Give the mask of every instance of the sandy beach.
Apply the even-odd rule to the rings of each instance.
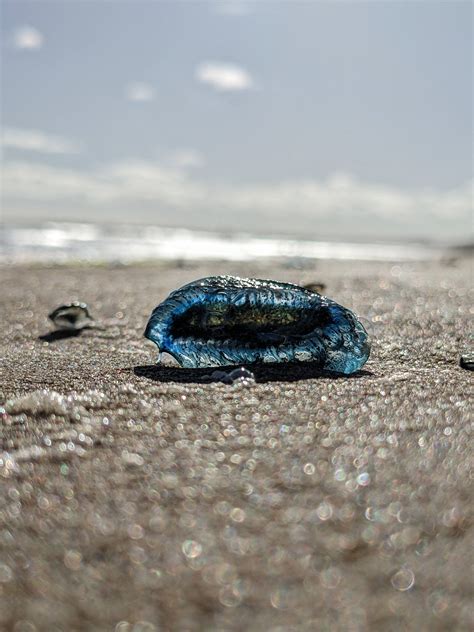
[[[288,632],[390,630],[472,630],[473,508],[469,417],[472,409],[472,373],[459,367],[460,354],[471,346],[469,328],[472,317],[472,258],[442,262],[419,263],[295,262],[148,264],[129,266],[6,266],[2,268],[1,346],[0,507],[0,630],[19,632],[176,632],[213,631]],[[156,347],[142,336],[150,311],[174,288],[205,275],[227,273],[301,283],[324,282],[327,295],[363,316],[373,338],[372,355],[362,371],[348,378],[325,376],[311,365],[256,368],[254,385],[206,383],[207,370],[184,370],[172,365],[156,366]],[[47,314],[61,303],[76,300],[86,301],[100,326],[70,337],[54,336]]]

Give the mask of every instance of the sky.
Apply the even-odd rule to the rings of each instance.
[[[99,0],[1,1],[1,43],[2,215],[6,222],[66,221],[139,222],[195,228],[300,235],[316,238],[467,240],[472,223],[472,5],[470,1],[391,0],[387,1],[238,1],[180,2]]]

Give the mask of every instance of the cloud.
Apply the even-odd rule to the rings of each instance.
[[[470,225],[473,183],[469,182],[451,190],[439,191],[435,189],[406,190],[386,185],[361,181],[348,174],[337,174],[322,180],[311,179],[237,185],[207,182],[191,176],[185,171],[153,162],[132,160],[108,165],[93,170],[74,170],[27,162],[6,162],[3,169],[3,187],[4,209],[20,207],[24,210],[42,207],[49,209],[75,209],[79,216],[87,218],[108,217],[169,223],[197,227],[231,228],[250,231],[263,230],[267,233],[283,232],[318,237],[333,233],[339,236],[346,234],[374,235],[391,237],[411,235],[462,239]]]
[[[151,84],[143,82],[134,82],[126,85],[126,98],[131,101],[136,102],[148,102],[153,100],[155,96],[154,90]]]
[[[248,15],[251,13],[251,9],[248,3],[235,0],[219,0],[213,5],[213,9],[216,14],[225,16],[234,17],[239,17]]]
[[[71,154],[78,153],[81,149],[80,145],[64,138],[36,130],[8,127],[3,130],[2,134],[1,143],[4,148],[23,151],[36,152],[47,154]]]
[[[254,87],[254,81],[249,73],[240,66],[221,62],[215,62],[211,61],[200,64],[196,69],[195,76],[197,80],[210,86],[218,91],[230,91],[228,92],[248,90]]]
[[[31,26],[25,25],[15,30],[13,34],[13,45],[16,49],[30,51],[38,50],[42,48],[44,41],[44,36],[39,30]]]
[[[196,150],[189,148],[185,148],[176,150],[169,155],[168,161],[171,166],[179,169],[194,168],[204,167],[205,163],[204,156]]]

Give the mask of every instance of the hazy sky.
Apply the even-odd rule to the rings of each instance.
[[[387,2],[295,1],[226,2],[2,1],[2,41],[3,215],[8,220],[37,218],[119,220],[306,234],[359,236],[465,238],[471,224],[472,178],[472,2],[391,1]]]

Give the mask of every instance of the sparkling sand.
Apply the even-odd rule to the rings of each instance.
[[[318,262],[301,267],[272,262],[185,265],[9,267],[2,268],[2,412],[0,430],[0,630],[22,632],[274,631],[472,630],[473,509],[469,421],[473,373],[459,368],[459,355],[469,347],[468,329],[472,312],[472,260],[462,259],[443,263],[370,264]],[[228,273],[298,282],[325,282],[327,295],[364,316],[374,339],[372,356],[362,372],[349,378],[322,377],[313,366],[272,366],[256,370],[256,384],[208,384],[202,377],[206,370],[182,370],[173,366],[153,367],[157,349],[141,335],[152,308],[174,288],[204,275]],[[51,336],[47,314],[63,302],[85,300],[103,328],[86,330],[76,337]]]

